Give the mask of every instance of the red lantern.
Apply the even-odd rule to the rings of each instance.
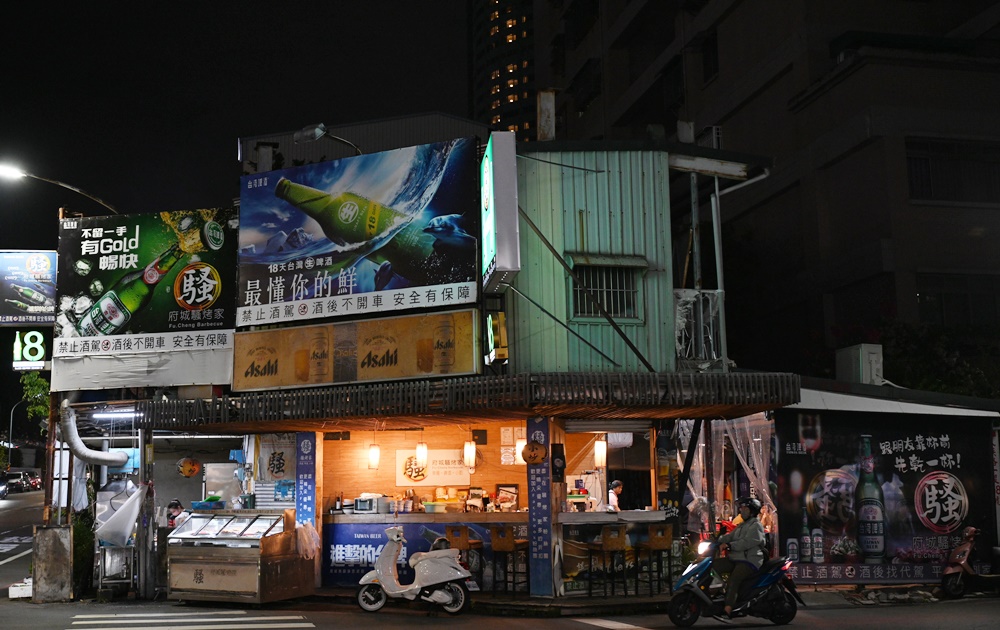
[[[177,461],[177,467],[178,473],[184,477],[190,478],[198,474],[202,470],[202,465],[200,461],[192,457],[185,457]]]

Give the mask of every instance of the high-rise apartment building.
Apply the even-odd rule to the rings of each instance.
[[[1000,311],[1000,214],[1000,121],[994,109],[1000,98],[1000,6],[992,0],[897,0],[824,3],[811,0],[540,0],[535,6],[536,86],[556,89],[556,139],[678,139],[773,158],[769,177],[721,197],[725,284],[730,356],[742,367],[829,374],[836,348],[861,342],[888,343],[883,333],[896,323],[915,328],[943,326],[966,332],[995,325]],[[675,222],[687,221],[690,200],[674,200]],[[709,185],[700,198],[707,212]],[[685,186],[673,186],[674,195],[686,192]]]
[[[471,38],[473,65],[472,82],[474,119],[497,130],[514,131],[519,141],[535,141],[536,110],[533,9],[533,0],[478,0],[470,6],[472,31]]]

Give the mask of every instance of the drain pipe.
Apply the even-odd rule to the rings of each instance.
[[[89,464],[104,466],[124,466],[128,460],[128,454],[122,451],[114,452],[98,451],[88,448],[82,441],[78,434],[76,423],[76,413],[69,405],[69,399],[64,399],[61,404],[61,413],[60,426],[61,438],[75,457]]]

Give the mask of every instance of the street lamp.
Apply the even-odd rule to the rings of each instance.
[[[354,148],[358,156],[363,154],[359,147],[350,141],[335,135],[329,132],[323,123],[313,125],[309,125],[293,133],[293,140],[295,144],[316,141],[325,136],[336,141],[346,144]]]
[[[113,206],[97,197],[78,188],[60,181],[39,176],[26,172],[16,167],[8,165],[0,165],[0,178],[11,179],[21,179],[27,177],[56,185],[80,194],[103,206],[115,214],[120,214]]]
[[[10,414],[10,421],[8,434],[7,465],[7,470],[9,471],[11,464],[11,457],[13,446],[13,436],[12,434],[13,418],[14,411],[18,405],[27,401],[23,399],[13,405]]]

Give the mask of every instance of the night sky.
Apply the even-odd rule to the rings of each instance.
[[[69,183],[101,198],[125,214],[229,205],[239,194],[238,137],[295,130],[318,121],[329,126],[434,111],[470,118],[467,17],[465,0],[403,1],[367,0],[363,2],[218,2],[96,6],[92,3],[4,7],[5,36],[0,39],[3,73],[0,77],[0,163],[15,164],[28,172]],[[0,249],[55,249],[59,206],[91,216],[107,214],[106,209],[75,193],[27,178],[16,182],[0,180]],[[13,329],[0,327],[0,416],[5,434],[12,403],[20,398],[20,388],[9,366]],[[21,405],[13,417],[23,419]]]

